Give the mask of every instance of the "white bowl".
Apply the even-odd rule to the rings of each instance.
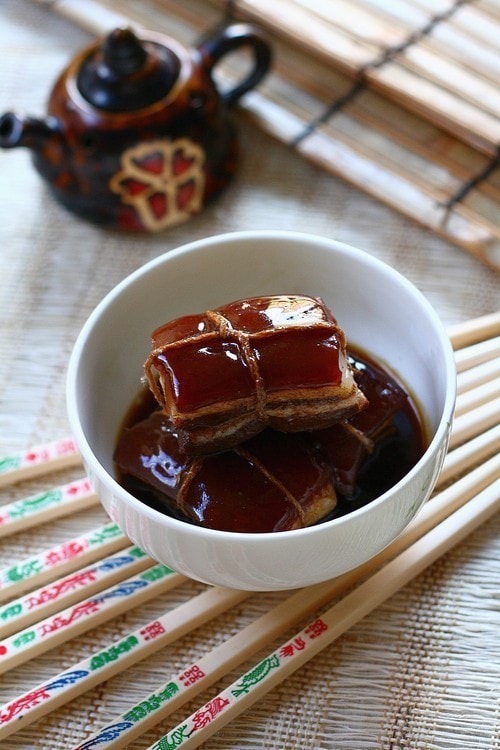
[[[250,590],[279,590],[305,586],[335,577],[367,561],[399,535],[431,493],[446,453],[455,399],[455,365],[452,349],[440,320],[424,296],[404,277],[371,255],[332,240],[294,232],[258,231],[222,235],[194,242],[156,258],[126,278],[96,307],[79,335],[70,360],[67,383],[67,401],[70,424],[91,481],[109,515],[132,541],[154,558],[181,573],[207,583]],[[258,534],[224,532],[201,528],[169,517],[147,506],[123,489],[115,479],[112,456],[120,424],[127,409],[139,388],[143,362],[148,354],[150,334],[159,324],[190,312],[199,312],[243,297],[286,293],[301,293],[322,297],[346,332],[348,342],[364,350],[398,374],[420,406],[431,438],[424,456],[400,482],[365,507],[337,519],[301,530]]]

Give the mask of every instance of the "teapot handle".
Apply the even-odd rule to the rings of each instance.
[[[242,47],[249,47],[253,53],[254,63],[252,68],[246,77],[229,90],[220,94],[226,104],[230,105],[235,103],[242,95],[257,85],[267,72],[270,66],[272,57],[270,46],[256,32],[252,26],[243,23],[229,25],[218,31],[215,35],[207,37],[200,42],[198,49],[202,56],[203,64],[209,75],[223,56]]]

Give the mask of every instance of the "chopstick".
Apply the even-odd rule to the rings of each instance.
[[[199,690],[217,679],[226,668],[224,658],[231,667],[248,657],[248,650],[241,653],[240,648],[246,643],[256,649],[334,596],[342,593],[365,575],[376,569],[472,497],[479,491],[497,479],[500,468],[500,457],[496,456],[475,469],[431,500],[396,541],[363,566],[339,578],[298,591],[277,607],[219,647],[196,666],[201,670],[195,683]],[[206,611],[206,601],[213,601],[209,593],[214,592],[217,605],[230,607],[250,596],[250,592],[241,592],[222,589],[210,589],[175,610],[123,638],[36,688],[0,707],[0,740],[74,698],[78,695],[165,646],[173,629],[172,619],[180,618],[186,627],[185,611],[198,623],[200,617],[212,617],[211,611]],[[164,694],[163,700],[156,700],[157,709],[148,711],[148,724],[154,723],[181,700],[181,693],[189,700],[197,690],[195,686],[186,685],[182,678],[184,670],[178,678],[173,678],[155,692]],[[122,727],[120,721],[113,722],[112,736],[130,739],[144,730],[144,722],[136,728],[137,720]],[[144,639],[144,632],[159,632],[159,637],[152,642]],[[108,727],[101,731],[100,749],[109,746],[103,743]],[[166,690],[173,681],[179,689],[179,697],[176,689]],[[108,747],[123,747],[121,743]],[[167,701],[166,692],[171,694]],[[173,696],[176,702],[170,703]]]
[[[467,471],[479,462],[484,460],[496,452],[500,452],[500,425],[496,425],[490,429],[480,434],[452,450],[447,453],[443,465],[436,487],[439,487],[449,482],[461,472]]]
[[[483,383],[475,388],[471,389],[461,395],[457,400],[455,411],[455,419],[459,416],[489,402],[493,402],[496,398],[500,396],[500,379],[498,378],[491,381]]]
[[[479,365],[472,367],[457,374],[457,388],[463,393],[482,384],[500,377],[500,357],[487,361]]]
[[[83,568],[46,586],[37,589],[0,607],[0,638],[4,638],[29,626],[61,610],[114,584],[140,572],[153,565],[154,561],[134,544],[117,554],[105,557],[94,564]]]
[[[80,479],[5,505],[0,508],[0,537],[16,533],[21,530],[25,530],[54,519],[68,515],[78,510],[83,510],[98,503],[99,499],[91,486],[89,479],[85,477]]]
[[[448,327],[448,334],[451,342],[454,349],[461,349],[472,344],[477,343],[482,340],[494,337],[500,335],[500,311],[489,313]]]
[[[500,416],[500,397],[495,399],[491,403],[484,404],[473,410],[460,415],[454,419],[453,428],[449,446],[453,448],[481,432],[481,431],[499,424]]]
[[[249,597],[251,592],[246,592],[213,587],[104,648],[30,691],[0,707],[0,740],[4,738],[78,696],[82,693],[168,645]]]
[[[131,543],[115,523],[109,523],[99,527],[0,570],[0,602],[27,591],[33,586],[40,586],[54,579],[59,575],[65,575],[81,566],[96,561],[104,555],[111,554],[127,546]]]
[[[489,360],[496,358],[500,356],[500,336],[485,340],[460,349],[456,353],[455,357],[458,373],[470,367],[481,364]]]
[[[196,748],[325,648],[443,555],[494,514],[500,507],[500,479],[484,490],[375,573],[253,667],[158,740],[149,746],[148,750],[163,750],[168,747],[185,750]]]
[[[96,627],[112,618],[121,614],[150,600],[156,596],[184,583],[187,579],[161,563],[152,567],[66,609],[0,642],[0,674],[5,672],[89,630]]]
[[[497,479],[500,469],[500,457],[496,456],[429,501],[399,538],[374,558],[358,568],[335,579],[298,591],[222,644],[187,669],[195,668],[198,678],[195,684],[186,684],[182,677],[184,670],[156,688],[153,694],[145,697],[137,704],[90,736],[73,750],[82,750],[86,747],[92,747],[92,741],[101,750],[117,750],[143,733],[201,692],[275,638],[279,636],[302,619],[324,605],[334,597],[339,596],[383,566],[472,498],[481,490],[489,486]]]
[[[49,471],[53,472],[77,466],[81,461],[75,442],[71,437],[33,447],[29,450],[11,454],[0,459],[0,487],[44,475]]]

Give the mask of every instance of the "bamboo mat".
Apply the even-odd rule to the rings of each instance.
[[[500,150],[500,2],[496,0],[440,0],[400,0],[388,4],[379,0],[330,0],[321,4],[305,0],[182,0],[153,0],[139,4],[109,0],[40,0],[58,12],[100,35],[121,22],[157,28],[190,44],[223,21],[244,20],[255,22],[266,32],[275,52],[272,72],[257,89],[245,96],[240,105],[251,121],[311,161],[470,252],[494,269],[500,268]],[[221,68],[222,78],[234,76],[239,64],[232,62],[230,70]]]

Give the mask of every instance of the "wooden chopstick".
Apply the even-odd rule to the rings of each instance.
[[[171,677],[165,684],[158,686],[152,695],[145,696],[137,706],[132,706],[124,713],[102,728],[73,750],[83,750],[87,742],[95,741],[100,750],[119,750],[208,687],[258,650],[335,597],[343,594],[368,576],[381,569],[403,551],[481,491],[497,479],[500,468],[500,458],[496,456],[429,501],[399,538],[374,558],[355,570],[335,579],[300,590],[268,612],[202,658],[194,665],[199,678],[194,685],[186,685],[182,679],[182,674]]]
[[[129,667],[202,625],[251,596],[249,592],[212,587],[169,612],[129,634],[25,694],[0,707],[0,739],[3,739],[69,701],[98,684]]]
[[[500,420],[500,396],[489,403],[484,404],[471,411],[462,414],[454,419],[453,428],[450,443],[450,448],[453,448],[471,438],[477,435],[482,431],[498,425]]]
[[[472,367],[457,374],[457,388],[462,394],[469,390],[475,388],[488,381],[500,378],[500,357],[485,362],[477,366]]]
[[[455,357],[457,368],[457,372],[462,372],[463,370],[482,363],[500,356],[500,335],[463,348],[457,351]]]
[[[493,515],[500,506],[500,480],[497,480],[392,560],[292,637],[212,699],[151,745],[147,750],[163,750],[165,746],[193,750],[276,686],[399,590]]]
[[[437,488],[448,483],[460,474],[469,470],[480,462],[485,460],[495,453],[500,452],[500,424],[495,426],[481,433],[448,452],[443,463],[443,467],[438,478]]]
[[[5,672],[111,619],[150,600],[155,597],[184,583],[186,578],[162,564],[158,564],[142,572],[102,591],[5,639],[0,642],[0,674]]]
[[[28,450],[11,454],[0,459],[0,487],[44,475],[49,471],[53,472],[79,465],[81,461],[74,439],[68,437],[61,440],[46,443],[42,445],[33,447]]]
[[[89,479],[86,477],[13,502],[0,507],[0,538],[47,522],[87,508],[97,504],[100,500],[92,488]],[[50,460],[44,468],[49,469]]]
[[[31,591],[27,594],[0,607],[0,638],[4,638],[60,611],[127,578],[153,566],[154,561],[134,544],[117,553],[100,559],[93,564],[82,568],[48,585]]]
[[[454,350],[460,349],[493,337],[500,336],[500,311],[496,311],[489,314],[483,315],[448,327],[447,331]]]
[[[0,603],[27,591],[36,586],[40,586],[54,580],[59,576],[66,575],[81,566],[94,562],[104,556],[115,552],[128,546],[130,542],[115,523],[108,523],[21,561],[15,563],[0,570]]]
[[[455,411],[455,419],[464,414],[495,399],[500,397],[500,380],[498,378],[482,384],[461,394],[457,401]]]

